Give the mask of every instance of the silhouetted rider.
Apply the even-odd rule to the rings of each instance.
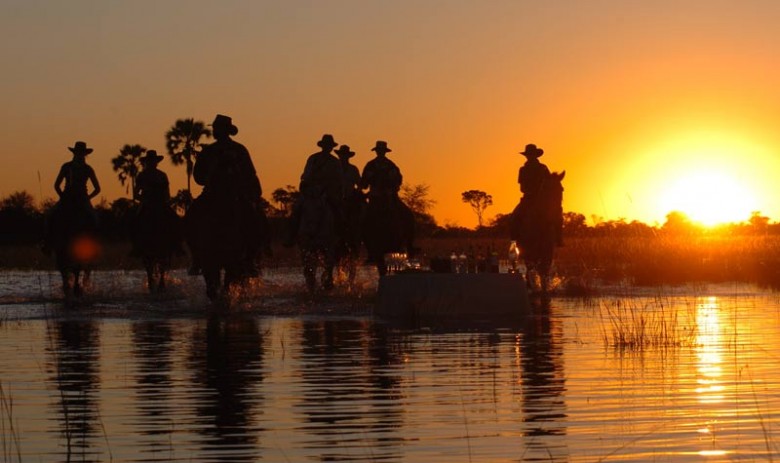
[[[392,151],[387,145],[387,141],[376,141],[375,147],[371,149],[376,153],[376,157],[368,162],[364,168],[361,178],[360,185],[362,189],[368,189],[369,202],[373,198],[391,198],[398,199],[398,195],[402,182],[403,178],[400,170],[395,163],[386,157],[386,154]]]
[[[520,167],[518,175],[518,181],[522,195],[518,211],[519,219],[524,226],[529,225],[530,216],[539,208],[544,207],[543,202],[545,198],[541,198],[545,191],[546,182],[551,181],[551,174],[549,168],[538,160],[544,153],[543,149],[539,148],[534,144],[527,144],[524,150],[520,153],[526,157],[526,162]],[[562,244],[561,225],[558,225],[555,238],[558,245]],[[560,223],[562,225],[562,217]]]
[[[205,147],[199,155],[193,170],[193,179],[204,188],[198,199],[204,201],[214,201],[218,204],[225,203],[237,205],[243,226],[240,231],[248,249],[246,258],[247,272],[256,273],[255,260],[258,256],[261,245],[260,215],[263,213],[261,200],[262,188],[250,155],[245,146],[230,138],[238,133],[238,129],[232,122],[230,117],[218,113],[212,124],[212,131],[215,142]]]
[[[52,211],[47,224],[43,250],[48,254],[53,248],[54,233],[65,220],[76,220],[83,225],[86,231],[96,232],[97,228],[97,218],[91,203],[91,199],[97,196],[101,190],[99,183],[93,168],[86,163],[86,156],[94,151],[84,141],[77,141],[74,146],[68,148],[73,154],[72,160],[63,164],[55,180],[54,189],[60,198]],[[92,184],[92,191],[88,192],[88,183]]]
[[[295,243],[301,220],[301,201],[308,199],[324,197],[333,214],[337,228],[342,225],[342,204],[344,192],[344,183],[340,161],[332,153],[333,149],[338,145],[331,134],[324,134],[317,144],[321,150],[309,156],[304,167],[299,186],[300,196],[294,205],[288,225],[287,236],[284,245],[291,246]]]
[[[160,229],[155,232],[172,234],[174,241],[179,244],[181,237],[181,232],[178,217],[170,206],[170,190],[168,176],[157,167],[159,163],[164,157],[157,154],[156,150],[148,150],[140,160],[143,168],[136,178],[133,197],[141,203],[139,209],[133,229],[133,248],[132,255],[140,254],[138,230],[141,223],[153,223]],[[178,248],[176,252],[182,252]]]

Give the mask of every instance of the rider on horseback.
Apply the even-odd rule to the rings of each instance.
[[[340,162],[332,154],[333,149],[338,145],[331,134],[324,134],[317,145],[322,149],[308,157],[301,177],[299,188],[301,195],[298,201],[294,204],[288,225],[287,235],[284,245],[289,247],[295,244],[301,221],[301,203],[304,199],[324,196],[333,213],[336,223],[340,225],[342,220],[342,203],[344,196],[344,179]]]
[[[203,186],[203,191],[195,202],[210,203],[217,205],[233,205],[237,207],[242,223],[242,239],[247,249],[245,263],[247,273],[251,275],[258,273],[255,263],[261,249],[260,216],[262,212],[262,189],[250,155],[245,146],[230,138],[239,132],[229,116],[218,114],[212,124],[213,135],[216,141],[205,147],[199,155],[193,170],[193,177],[197,183]]]
[[[400,170],[395,163],[386,157],[386,154],[392,151],[387,145],[387,141],[377,141],[372,151],[376,152],[376,157],[368,162],[364,168],[361,179],[360,185],[362,189],[369,189],[368,195],[369,203],[372,199],[383,198],[392,198],[400,201],[398,195],[402,182],[403,178]]]
[[[141,160],[143,169],[136,178],[134,190],[134,198],[140,201],[140,206],[133,229],[133,250],[130,254],[137,255],[141,252],[138,241],[138,234],[141,224],[154,223],[160,228],[159,232],[172,233],[174,242],[178,245],[181,234],[178,217],[170,206],[170,196],[169,181],[167,175],[156,167],[163,158],[154,150],[148,150]]]
[[[344,191],[343,192],[343,217],[344,221],[343,228],[344,234],[341,247],[338,251],[343,255],[358,255],[361,240],[360,219],[364,209],[365,197],[360,187],[361,178],[359,169],[349,161],[355,154],[348,145],[341,145],[335,153],[338,155],[342,170]]]
[[[549,168],[538,160],[545,152],[534,144],[527,144],[524,151],[520,153],[526,157],[526,161],[519,171],[518,180],[522,196],[518,209],[518,219],[523,226],[530,225],[527,223],[538,209],[544,207],[543,200],[543,194],[546,182],[550,181],[551,174]],[[562,244],[562,220],[561,225],[556,227],[556,234],[555,238],[558,245]]]
[[[43,251],[47,254],[53,250],[55,237],[54,235],[60,224],[69,218],[81,218],[85,224],[86,231],[95,232],[97,228],[97,218],[90,201],[100,193],[101,189],[93,168],[86,163],[86,156],[94,150],[88,147],[84,141],[77,141],[74,146],[68,148],[73,154],[72,160],[63,164],[55,181],[54,188],[60,199],[52,210],[46,229]],[[92,183],[92,191],[88,193],[87,182]]]
[[[394,162],[387,158],[386,154],[392,151],[387,145],[386,141],[376,141],[375,147],[371,149],[376,153],[376,157],[368,162],[363,169],[360,185],[361,189],[368,189],[368,205],[364,221],[364,227],[369,227],[373,224],[382,223],[382,218],[393,217],[397,220],[402,216],[401,212],[409,213],[408,208],[399,198],[399,191],[401,187],[403,178],[400,170]],[[368,262],[381,262],[383,258],[383,253],[388,251],[381,249],[381,243],[372,243],[371,233],[365,235],[367,247],[369,251]]]

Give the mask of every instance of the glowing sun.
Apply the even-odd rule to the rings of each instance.
[[[756,197],[749,187],[739,182],[729,173],[718,171],[699,170],[677,177],[661,187],[659,199],[664,210],[682,212],[691,220],[706,226],[711,226],[723,223],[746,221],[756,209]]]

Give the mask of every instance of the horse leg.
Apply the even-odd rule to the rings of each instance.
[[[154,262],[150,258],[146,257],[143,259],[144,267],[146,272],[147,280],[147,287],[150,294],[154,293],[156,288],[154,274]]]
[[[65,268],[60,268],[60,272],[62,280],[62,285],[64,297],[67,300],[71,299],[72,295],[72,290],[69,271]]]
[[[303,271],[305,281],[307,289],[310,293],[314,292],[316,288],[316,254],[309,250],[302,250],[301,255],[302,259]]]
[[[323,258],[324,262],[323,263],[322,283],[322,288],[326,291],[332,290],[334,286],[333,275],[334,268],[335,264],[335,256],[333,252],[329,250],[325,252]]]
[[[213,267],[209,266],[208,268],[202,268],[202,272],[206,286],[206,292],[208,297],[211,301],[215,301],[219,298],[220,282],[220,269],[217,267]]]
[[[358,253],[354,251],[350,250],[346,258],[347,273],[348,283],[348,287],[349,291],[352,291],[355,282],[357,271],[357,261],[359,257]]]
[[[386,275],[387,271],[384,255],[381,255],[377,257],[376,263],[379,276],[383,276]]]
[[[83,292],[80,279],[81,279],[81,269],[76,269],[73,273],[74,280],[73,281],[73,295],[79,299],[83,294]]]
[[[159,262],[158,265],[158,291],[163,292],[166,287],[166,276],[168,267],[167,262]]]

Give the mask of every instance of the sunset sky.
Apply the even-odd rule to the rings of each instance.
[[[71,158],[67,147],[82,139],[95,149],[88,159],[97,172],[108,202],[126,194],[109,162],[125,143],[138,144],[165,152],[164,133],[179,118],[192,117],[210,123],[216,113],[231,115],[239,130],[236,140],[248,146],[268,200],[273,189],[298,182],[304,162],[324,132],[358,152],[352,161],[362,170],[377,139],[387,140],[407,184],[427,184],[436,203],[432,212],[440,224],[476,225],[476,215],[461,200],[461,192],[477,188],[494,196],[486,218],[511,211],[520,196],[516,178],[525,144],[534,142],[546,151],[541,160],[553,170],[566,170],[564,209],[609,220],[621,218],[661,224],[669,210],[680,210],[703,222],[746,220],[753,210],[780,221],[780,103],[780,1],[468,1],[450,0],[218,1],[1,0],[0,11],[1,150],[0,196],[25,189],[37,198],[55,196],[52,185],[60,165]],[[170,175],[173,191],[186,186],[184,170],[165,161],[160,166]]]

